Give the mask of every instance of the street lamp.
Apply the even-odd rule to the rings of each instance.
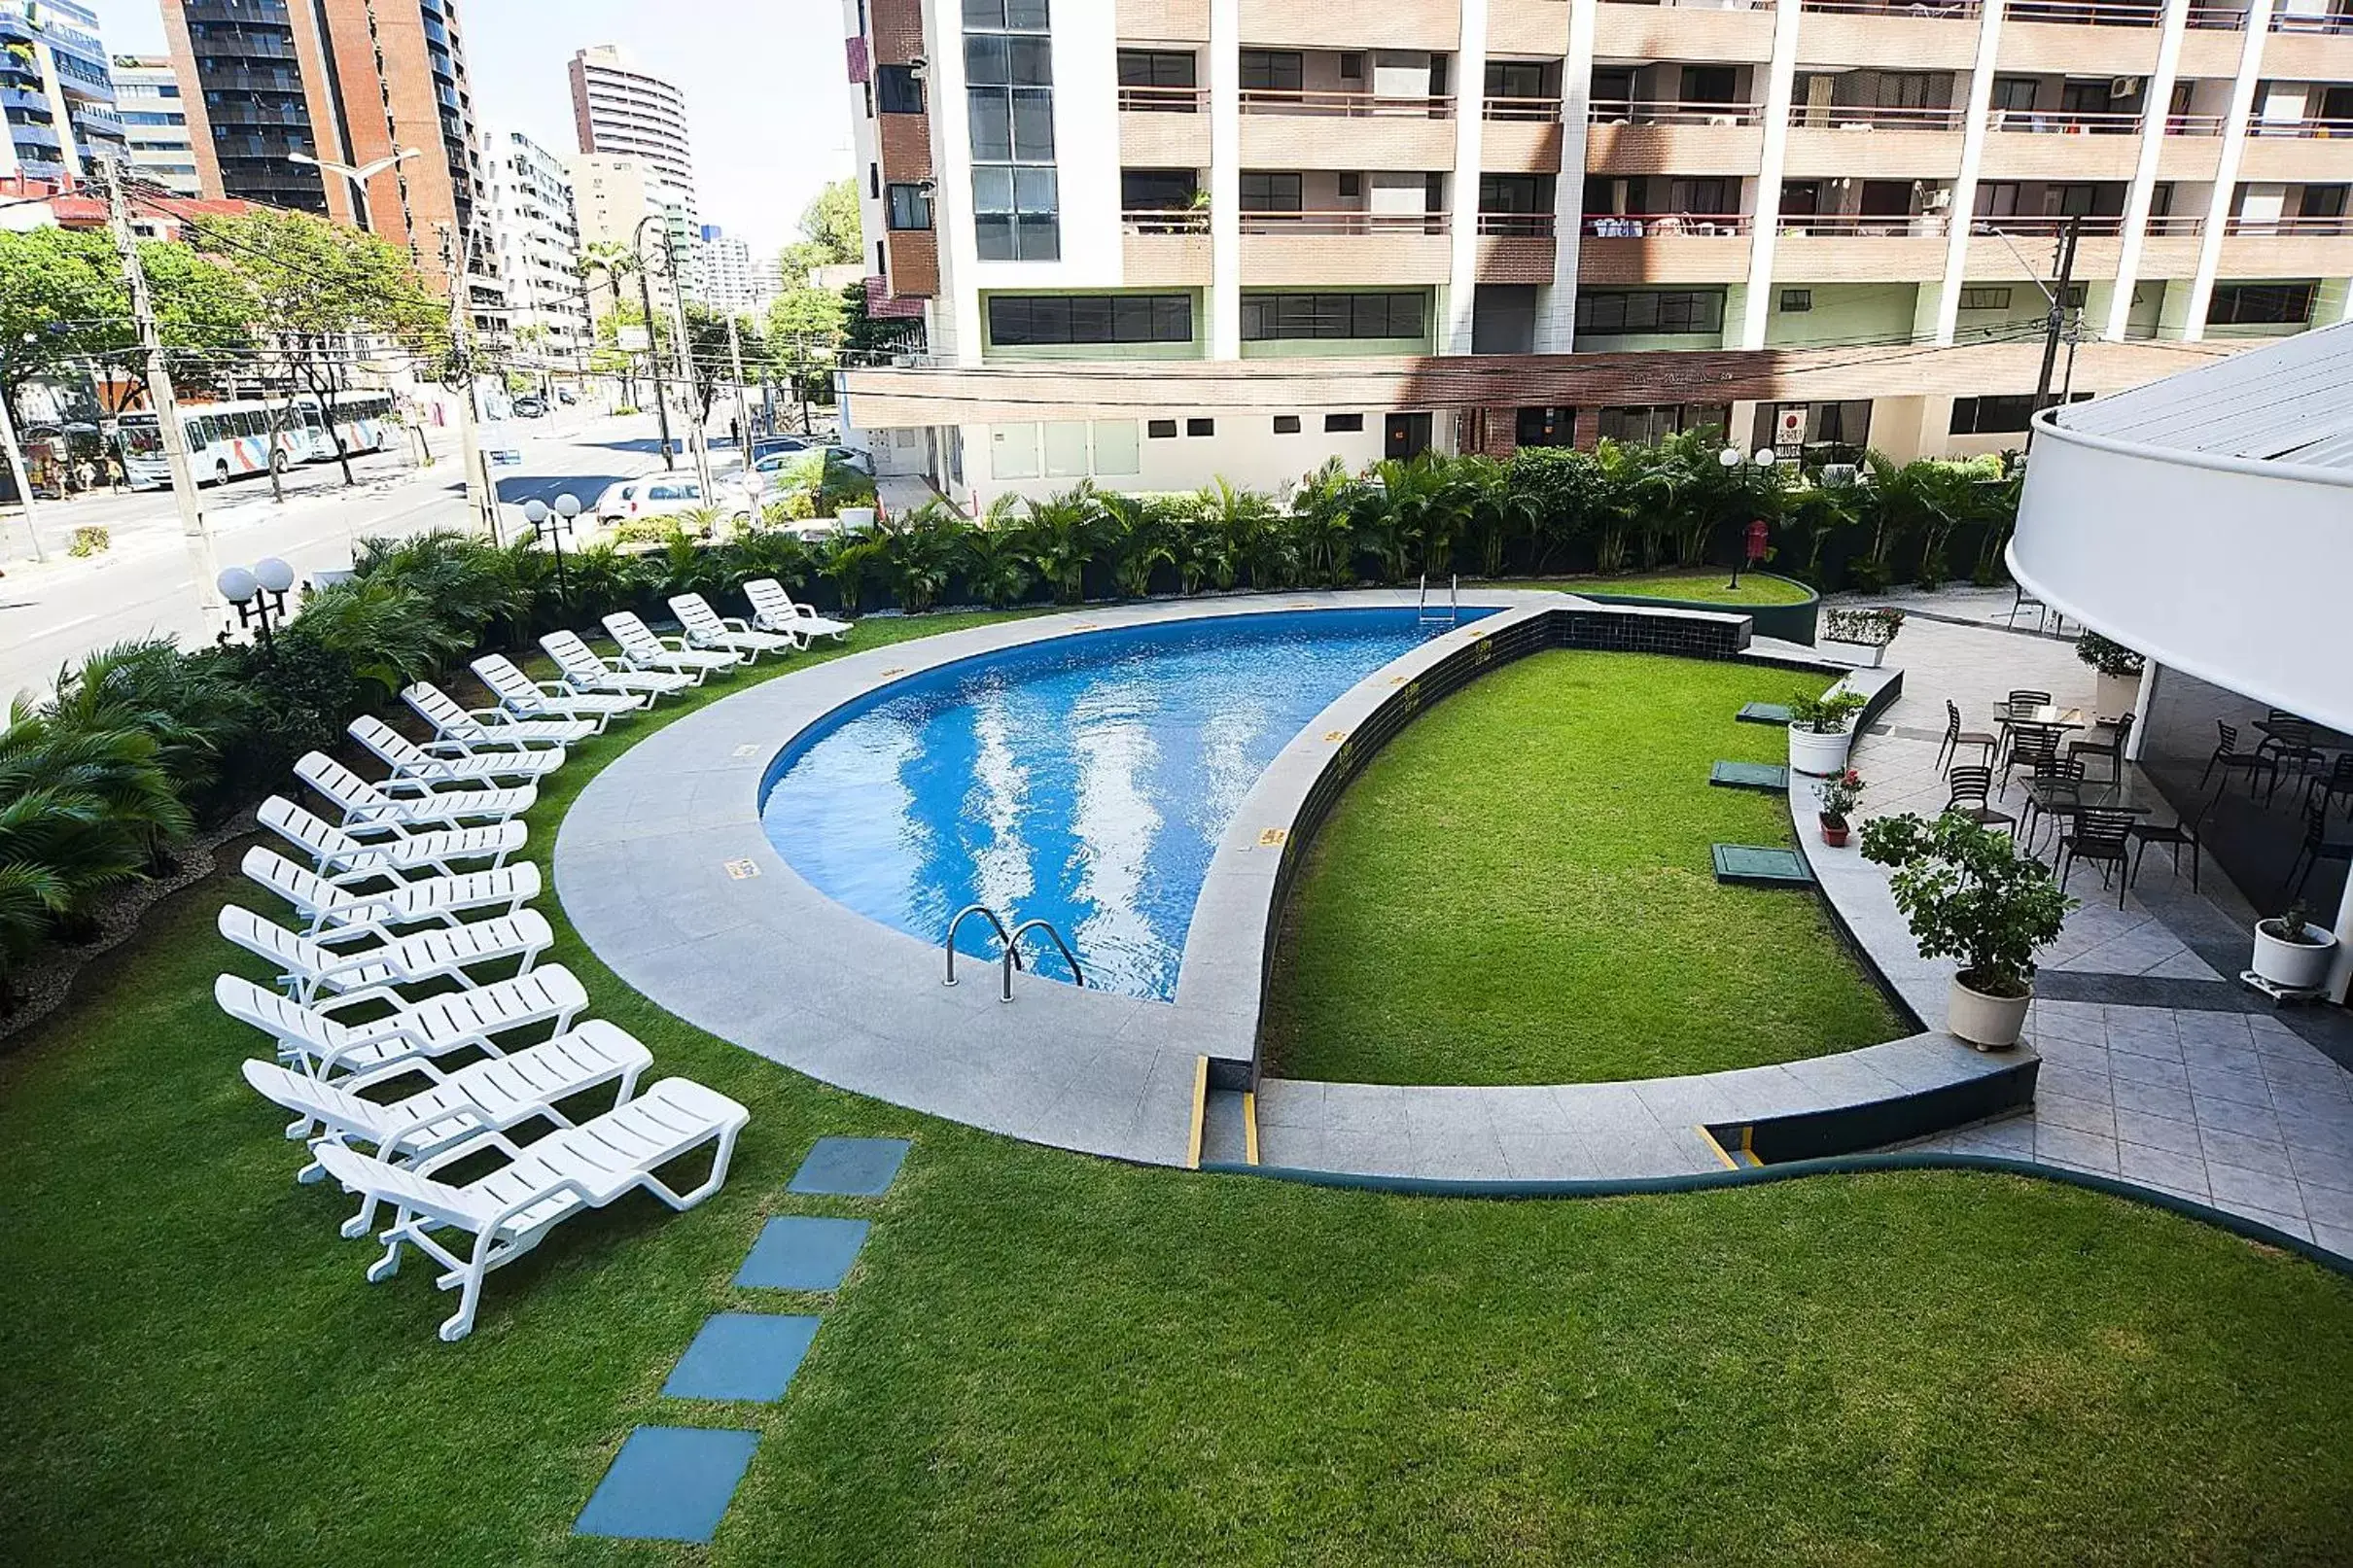
[[[561,545],[562,535],[574,527],[575,520],[582,508],[580,502],[569,492],[557,496],[552,507],[536,498],[527,501],[522,508],[526,520],[532,528],[537,541],[547,544],[553,551],[560,597],[568,601],[569,595]]]
[[[264,557],[250,569],[234,566],[224,568],[215,582],[224,599],[236,610],[240,628],[258,623],[264,656],[274,661],[272,618],[282,625],[286,619],[285,595],[294,585],[295,574],[290,565],[278,557]]]
[[[1751,463],[1759,478],[1772,474],[1778,458],[1773,447],[1760,447],[1752,455],[1744,454],[1738,447],[1728,446],[1719,452],[1718,462],[1728,474],[1738,472],[1743,498],[1747,497]],[[1761,515],[1752,518],[1738,544],[1728,588],[1738,590],[1742,566],[1750,560],[1763,560],[1764,523]]]
[[[347,180],[353,186],[363,226],[371,226],[367,216],[367,183],[376,175],[394,167],[408,158],[421,156],[423,148],[398,148],[391,155],[355,166],[320,158],[299,151],[291,151],[286,155],[289,161],[317,168],[323,172],[335,174]]]

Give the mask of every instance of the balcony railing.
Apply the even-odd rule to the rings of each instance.
[[[2243,29],[2246,21],[2245,8],[2223,5],[2195,4],[2190,7],[2186,24],[2193,29],[2236,31]]]
[[[2080,226],[2078,232],[2084,236],[2114,236],[2121,232],[2124,220],[2120,215],[2084,215],[2077,217],[2062,215],[2007,215],[1996,217],[1981,215],[1973,220],[1972,233],[1983,236],[2050,237],[2063,234],[2072,223]]]
[[[1207,112],[1208,89],[1195,87],[1121,86],[1118,90],[1118,107],[1120,111],[1196,114]]]
[[[1885,16],[1913,19],[1969,19],[1978,17],[1982,8],[1978,0],[1948,0],[1944,3],[1919,0],[1802,0],[1801,10],[1810,12]]]
[[[1844,105],[1809,106],[1797,103],[1791,108],[1790,122],[1793,126],[1816,128],[1870,128],[1942,131],[1959,128],[1963,110],[1952,108]]]
[[[1582,233],[1595,238],[1661,238],[1738,236],[1749,232],[1751,221],[1745,214],[1661,214],[1587,215],[1582,220]]]
[[[1756,125],[1761,121],[1761,105],[1751,104],[1668,100],[1598,99],[1591,101],[1588,120],[1595,123],[1617,123],[1731,126]]]
[[[1778,234],[1785,236],[1808,237],[1894,238],[1936,238],[1948,234],[1948,219],[1943,213],[1924,213],[1915,215],[1780,214],[1775,222]]]
[[[1443,235],[1450,231],[1450,214],[1443,212],[1420,213],[1392,213],[1358,210],[1313,210],[1245,211],[1239,214],[1240,232],[1249,234],[1352,235],[1400,233]]]
[[[1499,96],[1483,99],[1482,118],[1488,121],[1510,121],[1543,122],[1558,122],[1562,117],[1562,101],[1557,97],[1520,97]]]
[[[2090,134],[2130,135],[2139,133],[2143,117],[2138,112],[1996,109],[1988,112],[1988,129],[2013,134]]]
[[[2168,135],[2191,136],[2216,136],[2221,134],[2224,122],[2220,115],[2187,114],[2170,114],[2165,117],[2164,133]]]
[[[2336,13],[2325,15],[2296,14],[2275,10],[2270,18],[2269,26],[2271,31],[2335,34],[2353,34],[2353,13]]]
[[[1246,89],[1239,94],[1241,114],[1361,118],[1384,117],[1400,118],[1444,119],[1453,117],[1455,100],[1452,95],[1397,95],[1361,91],[1287,89]]]
[[[1772,9],[1772,0],[1623,0],[1623,3],[1653,6],[1668,9],[1738,10]]]
[[[1553,238],[1557,232],[1557,215],[1550,213],[1522,213],[1481,212],[1477,218],[1477,232],[1484,235],[1540,238]]]
[[[2195,236],[2203,232],[2203,215],[2160,215],[2149,217],[2145,226],[2145,233],[2151,237],[2180,237]]]
[[[1144,235],[1207,234],[1210,230],[1210,214],[1207,208],[1162,209],[1125,209],[1121,215],[1123,229],[1127,233]]]
[[[2327,235],[2353,234],[2353,216],[2329,217],[2283,217],[2271,219],[2230,218],[2225,233],[2232,236]]]
[[[2161,21],[2162,8],[2157,4],[2135,3],[2131,0],[2020,0],[2007,9],[2004,20],[2079,25],[2155,27]]]
[[[2251,119],[2248,129],[2250,135],[2260,137],[2322,138],[2353,138],[2353,119],[2313,117],[2306,117],[2294,121]]]

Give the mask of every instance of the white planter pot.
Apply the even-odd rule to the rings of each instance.
[[[1789,729],[1790,767],[1796,772],[1815,776],[1825,776],[1843,771],[1845,767],[1852,737],[1850,731],[1823,734],[1792,725]]]
[[[2103,673],[2096,675],[2093,706],[2095,716],[2105,720],[2115,720],[2135,711],[2141,677],[2137,675],[2127,676],[2114,676]]]
[[[2322,926],[2306,924],[2303,934],[2318,945],[2306,946],[2288,943],[2266,933],[2260,922],[2254,929],[2253,972],[2284,990],[2318,991],[2325,987],[2336,944],[2335,935]]]
[[[1948,1030],[1959,1038],[1983,1050],[2008,1049],[2017,1046],[2032,997],[2031,993],[2014,998],[1989,995],[1967,987],[1956,972],[1949,987]]]

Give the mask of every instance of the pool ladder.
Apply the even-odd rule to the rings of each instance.
[[[1024,967],[1019,951],[1020,940],[1032,930],[1043,930],[1068,964],[1078,987],[1085,988],[1084,972],[1069,945],[1051,923],[1041,919],[1034,919],[1008,929],[1002,919],[985,904],[973,903],[959,911],[950,921],[943,943],[945,958],[944,986],[958,985],[955,969],[956,951],[954,944],[958,930],[968,917],[980,916],[997,931],[1002,951],[1001,1001],[1013,1001],[1011,979],[1014,969]]]
[[[1427,572],[1421,575],[1417,611],[1418,624],[1454,626],[1458,623],[1458,575],[1449,576],[1447,603],[1442,610],[1430,603],[1430,587]]]

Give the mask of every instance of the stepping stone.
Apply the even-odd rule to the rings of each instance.
[[[1814,882],[1802,855],[1794,850],[1779,847],[1716,844],[1711,847],[1715,874],[1718,882],[1747,886],[1781,887],[1808,887]]]
[[[820,1139],[788,1185],[790,1193],[870,1197],[882,1195],[892,1185],[910,1147],[909,1140],[901,1138],[857,1138],[828,1136]]]
[[[1784,705],[1753,701],[1743,705],[1735,716],[1738,721],[1754,723],[1785,726],[1791,719],[1790,710]]]
[[[709,1543],[753,1456],[759,1434],[748,1430],[640,1426],[632,1431],[574,1525],[574,1533],[586,1536]]]
[[[809,1216],[786,1216],[769,1219],[732,1283],[740,1287],[816,1291],[836,1289],[861,1248],[870,1225],[866,1220]]]
[[[1774,792],[1786,791],[1788,784],[1788,769],[1783,765],[1725,760],[1718,760],[1712,766],[1708,782],[1711,785]]]
[[[660,1392],[668,1398],[773,1403],[784,1396],[821,1323],[819,1316],[722,1312],[712,1315],[698,1332]]]

